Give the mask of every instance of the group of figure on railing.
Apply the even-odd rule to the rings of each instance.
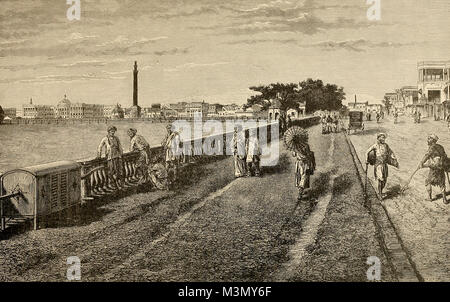
[[[136,185],[152,185],[157,188],[163,190],[168,190],[175,181],[178,173],[178,167],[180,163],[180,155],[174,150],[173,146],[179,146],[180,141],[180,137],[178,133],[172,130],[170,123],[167,127],[167,133],[163,141],[162,140],[164,164],[160,161],[161,154],[151,154],[150,145],[142,135],[138,134],[135,128],[128,129],[127,133],[130,138],[130,152],[136,153],[137,157],[132,165],[134,166],[136,175],[139,179]],[[124,190],[124,172],[125,164],[123,159],[124,155],[123,149],[120,140],[116,135],[117,129],[114,125],[107,128],[107,134],[101,141],[97,150],[97,158],[101,158],[104,149],[107,163],[107,176],[114,190]]]

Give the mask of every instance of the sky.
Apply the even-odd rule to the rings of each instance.
[[[366,14],[370,6],[365,0],[249,0],[245,1],[201,0],[81,0],[81,20],[68,21],[66,11],[70,7],[65,0],[0,0],[0,106],[13,107],[27,102],[31,97],[36,104],[55,105],[66,93],[70,101],[103,104],[121,103],[125,107],[132,105],[132,70],[135,59],[139,68],[139,104],[144,107],[156,103],[169,103],[181,101],[199,101],[243,104],[253,93],[248,87],[276,82],[299,82],[308,78],[319,79],[342,86],[350,100],[355,93],[374,100],[382,99],[384,93],[406,85],[417,85],[417,62],[424,60],[450,60],[450,2],[446,0],[381,0],[381,20],[369,21]]]

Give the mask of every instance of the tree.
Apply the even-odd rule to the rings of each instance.
[[[286,110],[291,108],[298,109],[301,103],[306,104],[306,112],[311,113],[317,110],[339,110],[342,106],[342,100],[344,99],[345,95],[343,88],[333,84],[324,84],[320,79],[314,80],[310,78],[297,84],[293,83],[286,83],[288,84],[279,83],[267,85],[253,86],[248,89],[252,90],[260,93],[247,99],[246,108],[253,106],[255,104],[261,104],[266,111],[270,106],[270,99],[277,99],[280,101],[282,110]]]
[[[299,98],[298,88],[297,84],[291,83],[286,84],[280,83],[275,84],[255,86],[250,87],[249,89],[260,93],[260,94],[252,96],[247,100],[246,108],[250,107],[256,104],[259,104],[263,106],[263,110],[267,110],[270,106],[270,99],[278,99],[281,103],[282,108],[280,109],[286,110],[290,108],[298,108]]]

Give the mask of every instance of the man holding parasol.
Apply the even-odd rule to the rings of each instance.
[[[310,175],[312,175],[315,169],[315,160],[314,153],[310,149],[308,142],[308,132],[304,129],[298,126],[294,126],[287,131],[284,136],[284,142],[287,148],[293,152],[292,154],[296,161],[295,170],[295,183],[298,190],[298,199],[299,201],[303,198],[304,191],[310,187]]]

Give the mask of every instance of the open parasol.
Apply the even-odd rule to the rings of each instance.
[[[298,126],[293,126],[286,131],[284,135],[284,143],[287,149],[294,151],[302,149],[308,142],[308,131]]]

